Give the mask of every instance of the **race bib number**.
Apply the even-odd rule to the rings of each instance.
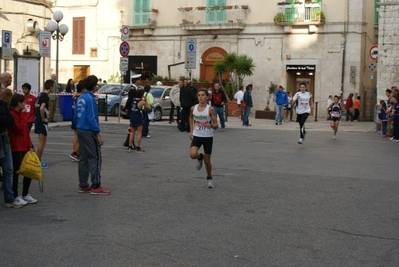
[[[28,113],[31,111],[31,105],[27,104],[26,103],[24,111]]]
[[[196,121],[195,124],[195,128],[198,130],[207,130],[208,128],[206,127],[207,123],[207,122]]]
[[[305,107],[309,105],[309,103],[307,102],[300,102],[300,106],[304,106]]]
[[[332,111],[334,112],[331,112],[332,117],[339,117],[340,115],[340,113],[336,111]]]

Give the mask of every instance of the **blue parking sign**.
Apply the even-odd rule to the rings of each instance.
[[[12,49],[11,45],[12,37],[12,32],[10,31],[2,30],[2,58],[6,60],[11,60],[12,58]]]

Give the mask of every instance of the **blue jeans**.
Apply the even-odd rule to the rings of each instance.
[[[13,168],[12,153],[11,151],[9,139],[7,133],[4,133],[0,134],[0,140],[2,148],[4,152],[4,157],[0,158],[0,165],[2,169],[3,173],[3,191],[5,203],[11,203],[15,201],[13,189],[12,190],[13,182]]]
[[[243,121],[243,125],[244,125],[248,126],[249,124],[249,116],[251,108],[252,107],[248,107],[248,105],[244,110]]]
[[[217,107],[213,106],[214,109],[217,115],[218,117],[219,115],[220,125],[221,123],[221,128],[225,128],[224,110],[224,107]]]
[[[387,121],[381,121],[381,127],[382,135],[386,135],[387,133]]]
[[[282,104],[280,105],[276,104],[276,112],[275,121],[276,123],[280,122],[281,123],[283,119],[283,115],[284,105]]]

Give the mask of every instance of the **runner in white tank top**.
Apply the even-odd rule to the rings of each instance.
[[[211,173],[212,167],[210,159],[212,151],[213,143],[213,130],[218,128],[218,124],[215,111],[211,106],[207,105],[208,90],[204,89],[199,89],[197,95],[199,103],[191,108],[189,122],[190,126],[190,130],[189,137],[192,141],[190,149],[190,157],[197,160],[197,164],[196,166],[197,170],[200,170],[204,160],[206,168],[208,188],[213,188],[214,186],[212,177]],[[198,152],[201,146],[205,147],[204,148],[204,154]]]

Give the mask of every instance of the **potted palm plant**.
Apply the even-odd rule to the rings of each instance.
[[[270,82],[270,84],[268,88],[268,93],[269,93],[265,109],[263,110],[256,110],[255,113],[255,118],[260,119],[275,119],[276,113],[275,111],[271,111],[270,106],[269,107],[271,99],[273,104],[274,100],[274,93],[278,86],[279,85],[272,83],[274,82]]]

